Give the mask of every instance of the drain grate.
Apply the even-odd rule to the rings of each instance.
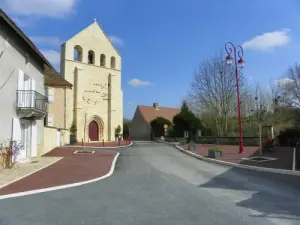
[[[73,154],[94,154],[95,152],[95,151],[81,150],[77,150],[73,152],[75,153]]]
[[[266,157],[256,156],[255,157],[243,158],[241,159],[243,160],[252,161],[259,162],[263,162],[277,160],[277,158]]]

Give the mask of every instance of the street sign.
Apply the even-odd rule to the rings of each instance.
[[[167,129],[168,127],[167,123],[166,125],[165,123],[164,128]]]

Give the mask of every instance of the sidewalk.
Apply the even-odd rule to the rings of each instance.
[[[62,159],[55,163],[37,172],[0,189],[0,196],[10,194],[41,189],[70,184],[86,181],[98,178],[107,174],[110,170],[114,159],[117,154],[117,151],[99,150],[95,151],[94,154],[74,154],[75,149],[71,148],[65,148],[57,148],[48,153],[44,157],[63,157]]]
[[[261,167],[290,170],[292,169],[293,155],[293,148],[285,147],[279,147],[272,153],[263,153],[263,157],[277,158],[276,160],[266,161],[259,161],[261,162],[245,160],[242,158],[246,158],[260,155],[259,147],[255,146],[244,146],[244,154],[239,154],[239,146],[229,145],[217,145],[218,148],[223,152],[223,157],[217,159],[217,160],[246,165]],[[208,149],[212,147],[216,146],[216,145],[202,144],[197,144],[196,148],[193,152],[204,157],[208,157]],[[182,147],[186,150],[188,150],[188,144],[180,147]]]

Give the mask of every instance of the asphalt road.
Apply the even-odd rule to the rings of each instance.
[[[10,199],[0,200],[0,225],[7,225],[130,225],[204,225],[221,224],[228,225],[259,224],[263,225],[274,224],[300,224],[300,177],[294,177],[229,168],[200,161],[184,154],[172,147],[156,143],[135,143],[132,147],[120,150],[121,154],[118,160],[115,172],[111,177],[95,183],[73,188],[45,193]]]

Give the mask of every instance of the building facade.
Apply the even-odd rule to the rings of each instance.
[[[66,90],[66,127],[70,128],[73,122],[76,126],[77,130],[77,140],[94,141],[112,141],[115,137],[115,130],[119,124],[122,128],[123,122],[123,93],[121,87],[121,57],[99,25],[96,20],[92,24],[74,36],[61,46],[61,72],[64,78],[73,85],[73,90]]]
[[[67,120],[66,113],[66,100],[67,102],[66,96],[67,90],[72,90],[72,85],[68,82],[62,77],[56,74],[57,73],[48,68],[45,68],[45,83],[46,93],[48,100],[48,106],[47,115],[44,120],[44,126],[45,124],[44,133],[44,151],[47,152],[58,146],[62,146],[69,143],[70,139],[70,134],[69,129],[66,125]]]
[[[20,161],[30,157],[34,157],[43,153],[44,134],[44,118],[47,113],[47,98],[45,97],[44,76],[44,66],[45,64],[52,68],[51,65],[26,36],[4,12],[0,8],[0,103],[1,107],[0,128],[0,141],[6,141],[13,140],[16,154],[13,160]]]
[[[151,133],[152,129],[150,124],[152,120],[156,119],[158,117],[162,117],[172,122],[174,116],[180,113],[181,109],[177,108],[160,107],[158,103],[153,103],[153,105],[151,106],[140,106],[142,105],[137,106],[135,113],[131,122],[129,126],[130,132],[130,134],[134,140],[150,140],[152,135]]]

